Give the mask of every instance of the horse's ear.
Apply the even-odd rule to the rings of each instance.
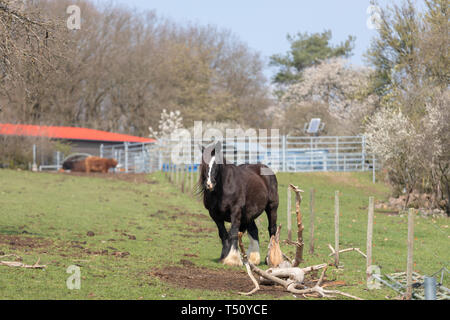
[[[214,149],[215,153],[216,154],[217,154],[221,153],[222,149],[222,142],[220,141],[218,141],[215,145]]]
[[[213,154],[216,158],[216,163],[221,164],[223,164],[222,146],[222,142],[220,141],[218,141],[215,145],[214,147]]]
[[[202,155],[203,153],[205,149],[206,148],[202,145],[204,144],[198,143],[198,146],[201,151]]]

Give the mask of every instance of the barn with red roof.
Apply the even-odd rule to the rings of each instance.
[[[156,141],[154,139],[139,137],[131,135],[109,132],[86,128],[57,126],[46,126],[19,124],[0,124],[0,135],[7,136],[17,136],[40,137],[48,138],[54,140],[59,140],[70,143],[73,152],[88,153],[92,155],[99,155],[99,151],[102,144],[106,146],[108,145],[121,144],[125,142],[134,143],[151,143]]]

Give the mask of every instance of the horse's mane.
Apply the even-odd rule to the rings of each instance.
[[[195,194],[202,197],[205,195],[207,189],[206,188],[205,183],[206,177],[208,170],[208,165],[204,160],[202,156],[202,160],[199,169],[200,174],[199,175],[199,179],[196,186]],[[222,164],[218,164],[220,166],[228,165],[227,164],[225,159],[222,154]]]

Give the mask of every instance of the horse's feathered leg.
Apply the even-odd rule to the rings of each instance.
[[[259,242],[258,229],[255,223],[255,221],[251,221],[249,225],[247,230],[248,232],[249,242],[249,246],[247,252],[247,254],[249,261],[255,265],[258,265],[260,262],[260,253]]]
[[[241,214],[241,208],[235,208],[231,214],[231,228],[229,233],[230,237],[231,245],[230,250],[226,257],[222,260],[223,264],[231,266],[241,266],[243,265],[238,247],[238,234],[240,226]]]

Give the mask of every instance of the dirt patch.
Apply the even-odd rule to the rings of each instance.
[[[12,247],[25,248],[37,248],[48,247],[53,244],[52,243],[51,241],[46,239],[40,238],[27,237],[14,235],[0,235],[0,244],[8,245]]]
[[[197,289],[217,291],[236,293],[241,292],[248,292],[254,288],[250,278],[244,270],[215,270],[197,266],[192,262],[183,258],[180,262],[181,266],[170,266],[166,268],[154,270],[148,274],[151,276],[157,277],[163,281],[168,283],[176,287],[188,289]],[[255,294],[263,294],[278,297],[289,295],[284,289],[278,286],[260,286],[262,289]]]

